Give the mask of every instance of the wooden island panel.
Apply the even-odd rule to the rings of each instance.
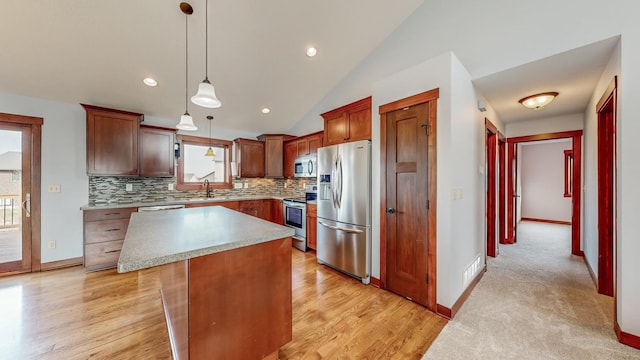
[[[252,359],[277,358],[278,348],[292,340],[291,238],[287,237],[254,245],[211,254],[164,265],[162,273],[162,295],[173,352],[176,359]]]

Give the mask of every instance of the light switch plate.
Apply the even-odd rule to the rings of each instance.
[[[245,189],[249,187],[249,184],[245,182],[244,185],[244,187]]]
[[[52,193],[57,193],[61,192],[61,186],[56,184],[57,185],[48,185],[47,188],[47,192]]]
[[[133,187],[132,184],[126,184],[126,191],[133,191]]]
[[[241,183],[234,183],[234,189],[239,189],[243,188],[243,184]]]
[[[174,191],[175,189],[175,184],[171,183],[169,184],[168,185],[168,190],[170,191]]]

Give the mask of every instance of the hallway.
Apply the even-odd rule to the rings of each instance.
[[[454,320],[450,321],[422,359],[640,359],[640,351],[618,343],[613,330],[613,299],[598,294],[582,258],[570,255],[570,226],[525,221],[520,223],[518,229],[518,243],[514,245],[501,245],[498,257],[488,259],[488,270]]]

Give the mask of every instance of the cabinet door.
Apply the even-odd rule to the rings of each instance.
[[[347,118],[346,113],[342,113],[325,119],[325,135],[324,137],[326,141],[326,145],[330,145],[342,143],[346,141],[348,137]]]
[[[272,202],[276,200],[268,199],[264,199],[266,200],[262,200],[262,204],[260,213],[259,217],[264,220],[271,221],[272,221],[272,208],[273,210]]]
[[[115,110],[83,105],[86,111],[87,133],[87,175],[138,175],[138,136],[139,122],[142,115]]]
[[[251,178],[264,177],[265,166],[264,168],[265,153],[264,142],[255,140],[245,139],[236,139],[236,157],[238,165],[238,177]]]
[[[317,236],[317,205],[312,204],[308,204],[307,209],[307,247],[316,250]]]
[[[284,177],[288,178],[292,178],[295,176],[294,171],[294,162],[297,155],[297,141],[289,141],[284,144]]]
[[[152,127],[140,126],[140,152],[139,160],[141,176],[164,177],[172,177],[175,171],[174,158],[174,138],[175,130],[158,128]]]
[[[271,216],[271,221],[280,225],[284,225],[284,210],[283,201],[281,200],[273,199],[271,205],[272,205]]]
[[[323,134],[321,133],[319,134],[313,135],[308,138],[308,150],[309,154],[313,154],[313,155],[317,154],[317,149],[323,146]]]
[[[305,139],[301,139],[297,141],[297,155],[298,157],[308,155],[309,153],[308,141]]]
[[[240,201],[240,206],[239,211],[246,214],[256,217],[261,217],[262,213],[262,201],[260,200],[248,200],[244,201]]]
[[[362,140],[371,139],[371,109],[368,107],[364,107],[362,108],[353,110],[348,113],[348,122],[349,126],[348,135],[348,141],[355,141]]]
[[[267,136],[264,138],[265,144],[265,168],[264,172],[266,177],[271,178],[283,178],[283,136]]]

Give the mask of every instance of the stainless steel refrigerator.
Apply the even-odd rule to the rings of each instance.
[[[365,284],[369,284],[371,269],[371,142],[366,140],[318,148],[317,175],[318,183],[317,208],[317,261],[321,263],[358,278]]]

